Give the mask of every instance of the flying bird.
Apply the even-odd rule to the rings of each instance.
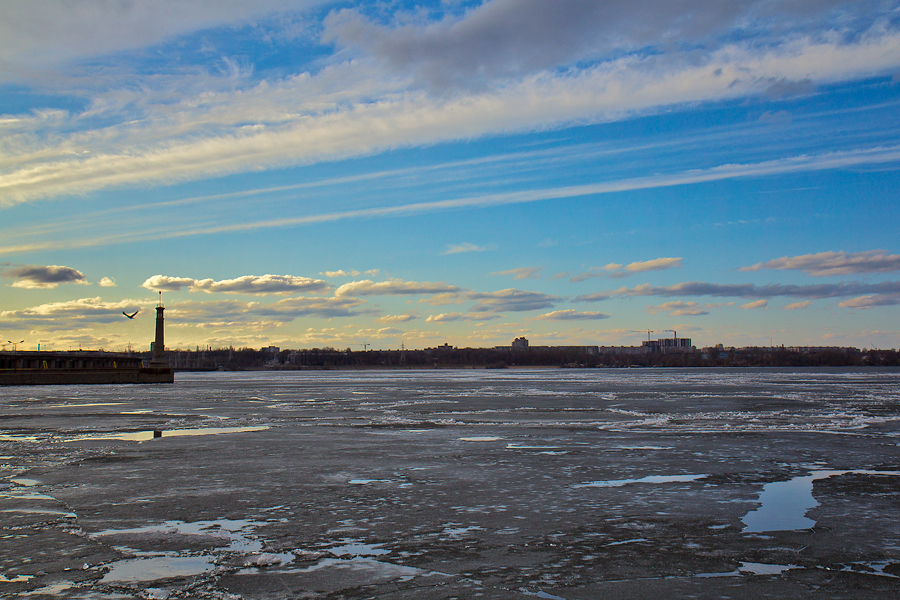
[[[139,311],[139,309],[134,312],[135,313],[129,314],[123,311],[123,313],[121,313],[130,319],[133,319],[135,316]]]

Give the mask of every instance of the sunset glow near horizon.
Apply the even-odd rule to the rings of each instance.
[[[749,0],[740,2],[633,0],[440,0],[360,3],[307,0],[78,2],[10,0],[0,4],[0,337],[25,349],[146,349],[153,336],[153,309],[162,291],[168,347],[399,348],[496,346],[525,335],[533,345],[638,345],[648,337],[691,337],[696,346],[800,345],[893,348],[900,346],[900,1]]]

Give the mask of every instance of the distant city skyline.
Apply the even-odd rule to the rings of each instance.
[[[166,305],[166,346],[311,348],[492,347],[524,336],[534,345],[636,345],[677,333],[697,345],[900,348],[900,2],[795,0],[733,2],[474,0],[378,3],[315,0],[82,2],[9,0],[0,5],[0,341],[26,349],[149,348],[159,291]]]

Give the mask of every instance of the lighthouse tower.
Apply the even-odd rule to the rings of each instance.
[[[165,356],[164,327],[164,312],[165,308],[162,303],[161,298],[161,291],[160,298],[156,310],[156,333],[153,356],[149,364],[150,368],[168,368],[169,364]]]

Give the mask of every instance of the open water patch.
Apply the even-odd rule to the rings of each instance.
[[[131,559],[113,563],[110,567],[110,571],[105,574],[100,583],[134,583],[195,576],[211,571],[215,566],[213,558],[209,556],[158,556],[155,557]]]
[[[847,474],[887,476],[900,476],[899,471],[845,470],[837,471],[823,470],[813,472],[808,475],[793,478],[787,481],[772,482],[765,484],[758,500],[760,507],[747,513],[742,519],[744,526],[743,533],[757,533],[775,531],[793,531],[809,529],[816,525],[816,521],[805,516],[808,511],[818,506],[818,502],[812,495],[814,481]]]
[[[261,431],[271,428],[268,426],[237,426],[231,427],[188,428],[184,429],[161,429],[145,431],[131,432],[97,433],[85,434],[65,439],[66,442],[101,440],[117,440],[142,442],[164,437],[199,436]]]
[[[710,476],[709,474],[697,474],[693,475],[652,476],[634,479],[610,480],[589,482],[573,486],[577,488],[590,487],[620,487],[632,484],[640,484],[644,483],[659,484],[671,483],[692,482]]]

